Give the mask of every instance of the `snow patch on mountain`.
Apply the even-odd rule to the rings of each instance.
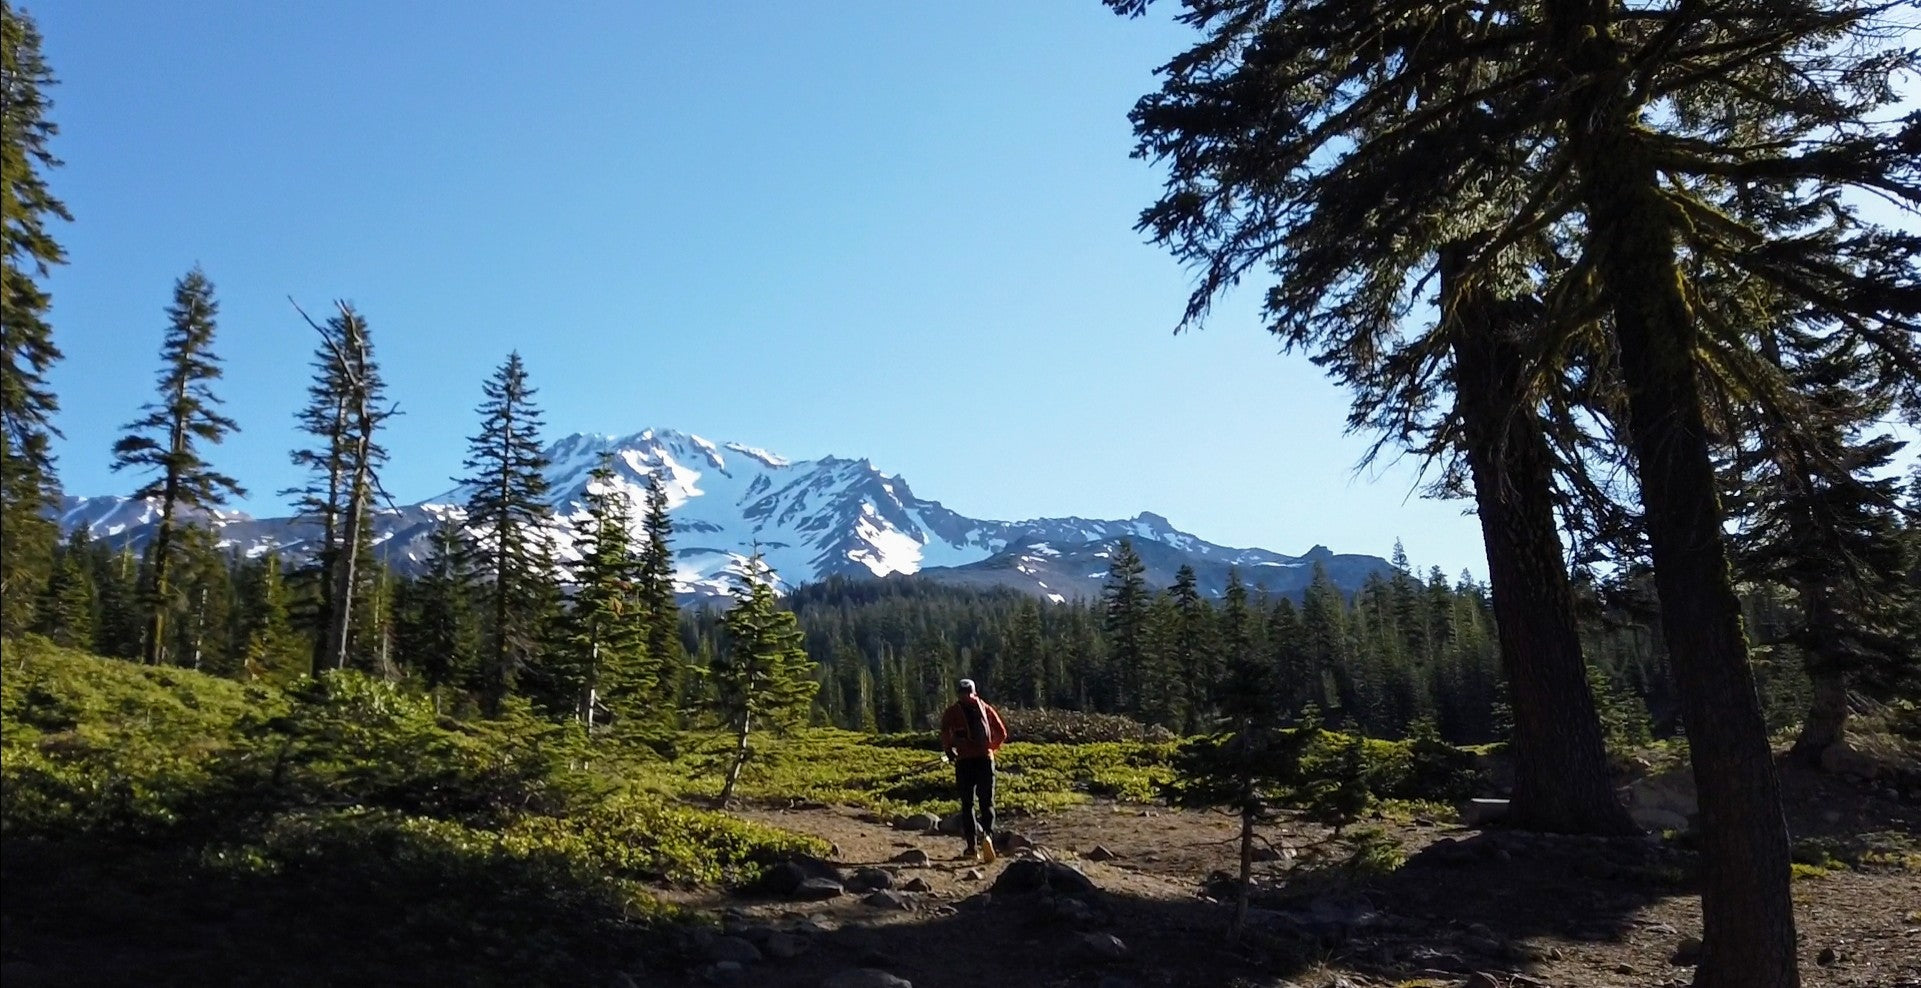
[[[1113,543],[1123,537],[1158,547],[1149,563],[1150,577],[1183,564],[1195,566],[1216,593],[1228,567],[1298,570],[1303,585],[1307,558],[1217,545],[1178,530],[1164,517],[1147,511],[1126,520],[1051,518],[1005,521],[968,518],[913,493],[906,479],[880,471],[869,460],[828,457],[794,461],[752,445],[716,441],[667,428],[622,435],[582,433],[561,438],[547,449],[553,543],[563,564],[578,561],[572,535],[586,519],[587,494],[600,489],[629,499],[638,535],[649,477],[659,478],[674,526],[675,580],[681,594],[698,597],[724,595],[749,556],[759,551],[783,589],[835,575],[874,576],[921,573],[952,581],[1015,586],[1055,601],[1096,591]],[[381,556],[404,571],[425,559],[429,535],[442,522],[463,523],[470,489],[457,487],[424,501],[373,512],[371,538]],[[157,518],[156,506],[123,497],[65,498],[58,515],[63,530],[86,526],[97,539],[143,544]],[[271,551],[296,556],[310,555],[317,533],[311,524],[294,518],[255,519],[235,512],[200,518],[218,530],[222,545],[251,556]],[[1380,561],[1373,557],[1338,557],[1318,545],[1319,559]],[[603,486],[591,474],[605,462],[612,474]]]

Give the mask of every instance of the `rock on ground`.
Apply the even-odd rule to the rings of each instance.
[[[1062,863],[1029,859],[1011,861],[996,879],[991,888],[994,893],[1032,893],[1049,890],[1066,895],[1090,895],[1098,891],[1094,883],[1079,871]]]
[[[797,887],[790,896],[795,899],[805,901],[816,901],[834,898],[844,894],[845,888],[840,882],[824,878],[808,878]]]
[[[905,979],[881,970],[868,968],[844,971],[825,979],[821,984],[821,988],[913,988],[912,983]]]

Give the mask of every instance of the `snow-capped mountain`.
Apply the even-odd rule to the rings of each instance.
[[[648,476],[660,477],[674,527],[677,584],[683,594],[698,597],[725,593],[741,561],[757,547],[785,586],[831,577],[920,573],[947,582],[1010,586],[1057,601],[1096,594],[1115,542],[1132,538],[1147,565],[1149,582],[1165,585],[1180,565],[1194,565],[1203,587],[1218,594],[1230,566],[1238,568],[1246,582],[1280,593],[1299,593],[1318,558],[1338,584],[1350,589],[1388,563],[1373,556],[1337,556],[1319,546],[1303,557],[1216,545],[1174,528],[1164,517],[1146,512],[1126,521],[1058,517],[1009,522],[969,518],[913,494],[904,479],[882,472],[868,460],[833,457],[792,461],[748,445],[715,442],[673,430],[651,430],[627,436],[575,434],[548,447],[550,491],[560,559],[571,560],[571,529],[584,518],[591,471],[605,460],[613,470],[612,487],[633,500],[637,525]],[[458,488],[415,504],[376,512],[372,525],[376,552],[403,572],[425,558],[428,534],[444,520],[462,520],[468,492]],[[305,556],[318,533],[313,525],[286,518],[255,519],[234,512],[209,517],[223,547],[249,556],[272,551]],[[64,531],[85,525],[97,539],[142,544],[152,528],[154,508],[124,497],[66,498],[59,517]]]

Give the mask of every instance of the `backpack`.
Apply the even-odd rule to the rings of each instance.
[[[985,745],[991,741],[991,736],[987,725],[983,703],[976,696],[962,702],[967,735],[970,740],[976,740]]]

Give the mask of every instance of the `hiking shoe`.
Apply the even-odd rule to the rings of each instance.
[[[994,863],[997,859],[997,853],[992,842],[991,838],[984,838],[981,843],[980,854],[980,860],[984,863]]]

